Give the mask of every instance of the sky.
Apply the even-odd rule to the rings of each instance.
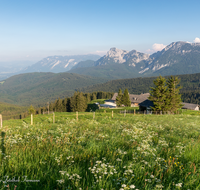
[[[179,41],[200,42],[200,0],[186,0],[100,0],[0,0],[0,62],[23,61],[31,62],[38,61],[48,56],[59,55],[71,55],[94,54],[104,55],[110,48],[114,47],[129,51],[133,49],[142,52],[150,54],[163,48],[173,42]]]

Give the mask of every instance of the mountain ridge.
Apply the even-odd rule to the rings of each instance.
[[[105,70],[109,65],[113,64],[113,66],[120,65],[124,65],[124,68],[128,66],[130,70],[136,77],[149,76],[168,75],[173,74],[171,75],[184,74],[190,74],[200,72],[200,43],[191,43],[181,41],[173,42],[167,46],[163,50],[150,54],[152,55],[139,52],[135,50],[129,51],[121,50],[116,48],[112,48],[108,51],[106,55],[102,57],[93,64],[96,66],[103,66],[97,69],[91,67],[83,70],[82,71],[78,70],[72,68],[69,72],[77,73],[82,74],[91,73],[96,72],[96,76],[101,77],[101,73],[100,69]],[[116,75],[126,75],[124,78],[129,78],[133,77],[130,72],[129,77],[127,77],[127,73],[126,74],[123,69],[113,74]]]

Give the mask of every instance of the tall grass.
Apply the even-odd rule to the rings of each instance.
[[[200,189],[200,145],[199,141],[200,129],[200,117],[197,115],[140,115],[126,114],[125,118],[123,114],[114,114],[113,119],[110,113],[96,113],[94,120],[92,113],[80,113],[78,122],[74,113],[56,113],[56,123],[52,124],[53,120],[52,115],[38,115],[34,117],[34,125],[30,126],[30,117],[23,120],[13,120],[5,121],[2,131],[1,140],[1,150],[0,185],[1,189],[86,189],[108,189],[121,189]]]

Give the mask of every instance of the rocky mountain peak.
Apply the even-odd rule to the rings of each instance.
[[[106,57],[113,58],[115,63],[119,62],[117,63],[123,63],[127,61],[124,59],[124,55],[125,55],[129,52],[124,50],[123,50],[115,48],[114,46],[113,48],[109,48],[111,49],[107,52]]]
[[[173,42],[164,48],[163,51],[174,50],[178,50],[179,49],[183,46],[187,44],[188,44],[192,45],[193,43],[186,42],[182,41],[177,41],[179,42]]]

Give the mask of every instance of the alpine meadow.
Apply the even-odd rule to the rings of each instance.
[[[79,112],[78,121],[75,113],[60,113],[56,112],[54,119],[52,114],[46,115],[35,115],[32,126],[30,116],[22,120],[12,120],[4,121],[1,136],[1,166],[0,171],[1,185],[1,189],[96,189],[177,189],[200,189],[199,166],[200,160],[199,126],[200,118],[199,113],[194,111],[189,113],[187,111],[177,115],[139,115],[114,113],[112,118],[111,112],[95,112],[95,118],[93,113]]]
[[[0,190],[200,190],[200,26],[199,22],[200,14],[200,1],[195,0],[169,1],[153,0],[149,1],[119,0],[33,0],[0,0],[0,131]]]

